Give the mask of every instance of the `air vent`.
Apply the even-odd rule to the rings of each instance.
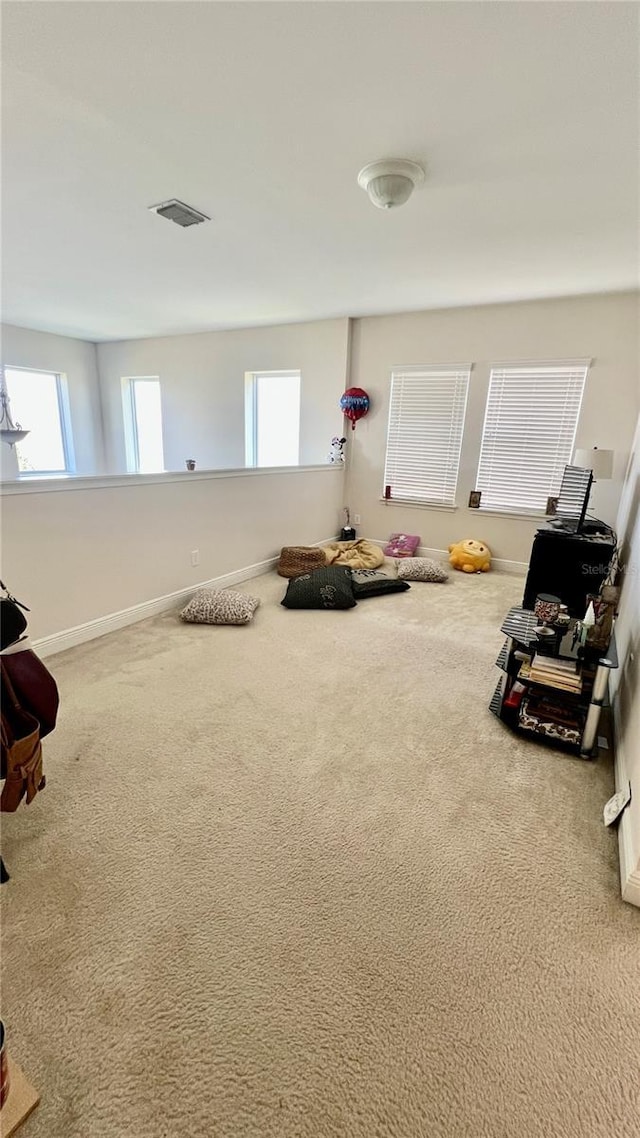
[[[172,199],[147,208],[151,211],[174,222],[183,228],[202,223],[211,219],[208,216],[197,210],[176,199]]]

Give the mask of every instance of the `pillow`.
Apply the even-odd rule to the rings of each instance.
[[[180,617],[184,622],[220,625],[244,625],[250,622],[260,602],[259,598],[231,590],[220,590],[212,588],[202,588],[193,597],[181,612]]]
[[[391,535],[387,544],[384,548],[385,555],[391,557],[405,557],[409,558],[414,556],[420,544],[420,537],[416,535],[412,535],[395,533]]]
[[[405,591],[411,587],[406,581],[398,579],[397,571],[394,564],[393,570],[386,568],[367,570],[351,570],[353,589],[356,600],[392,593]]]
[[[384,561],[384,555],[380,548],[365,538],[352,541],[336,541],[323,548],[327,565],[337,564],[346,565],[351,569],[373,569],[382,565]]]
[[[412,558],[400,559],[397,564],[399,579],[404,580],[440,583],[448,581],[448,574],[444,567],[431,559],[427,558]]]
[[[340,566],[326,566],[291,579],[281,605],[291,609],[347,609],[356,605],[350,569]]]

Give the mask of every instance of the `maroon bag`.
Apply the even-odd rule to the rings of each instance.
[[[38,791],[43,789],[46,783],[42,766],[42,752],[38,721],[21,707],[5,669],[4,659],[0,662],[2,689],[2,705],[0,739],[0,774],[6,779],[0,798],[0,810],[4,812],[14,812],[25,795],[27,804],[32,801]]]
[[[40,737],[43,738],[55,729],[59,701],[59,695],[55,679],[32,649],[2,655],[3,667],[21,707],[38,721],[40,729]]]

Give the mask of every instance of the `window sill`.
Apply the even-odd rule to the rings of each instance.
[[[166,483],[181,483],[232,478],[311,473],[325,471],[345,471],[345,464],[322,464],[293,467],[258,467],[231,469],[184,471],[170,471],[154,474],[123,473],[107,475],[58,475],[46,477],[30,477],[4,481],[0,488],[3,496],[30,493],[64,492],[78,490],[98,490],[107,488],[142,487]]]
[[[541,523],[549,520],[546,515],[534,512],[498,510],[466,507],[467,513],[490,517],[507,518],[531,521]],[[447,512],[455,512],[463,507],[456,505],[451,506],[434,503],[409,501],[396,498],[387,499],[381,496],[379,501],[388,506],[397,506],[405,508]]]
[[[380,497],[379,501],[388,506],[398,506],[404,508],[430,510],[448,512],[455,512],[459,507],[456,505],[447,505],[425,502],[408,501],[397,498],[390,498]]]
[[[469,507],[469,512],[478,514],[484,516],[510,518],[515,518],[525,520],[542,522],[548,520],[547,516],[534,511],[528,512],[524,510],[520,511],[510,510],[486,509],[481,506],[478,508],[473,508]]]
[[[60,471],[19,471],[16,481],[23,482],[51,479],[66,479],[71,477],[75,477],[75,473],[70,470]]]

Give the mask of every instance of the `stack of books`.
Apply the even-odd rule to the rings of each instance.
[[[519,713],[519,725],[522,729],[573,745],[579,744],[582,735],[583,719],[577,710],[577,705],[570,706],[551,696],[531,692],[522,701]]]
[[[577,669],[577,661],[535,654],[528,670],[528,679],[533,682],[546,685],[566,692],[580,694],[582,690],[582,679]]]

